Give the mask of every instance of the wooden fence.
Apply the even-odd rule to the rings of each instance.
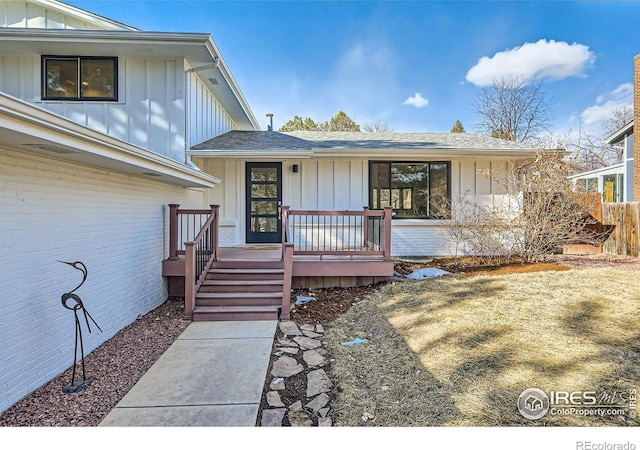
[[[610,231],[610,235],[603,245],[603,252],[607,254],[624,255],[636,257],[640,257],[640,202],[632,203],[603,203],[602,220],[603,225],[611,227]]]

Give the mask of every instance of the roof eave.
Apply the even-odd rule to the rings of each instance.
[[[184,187],[212,188],[221,183],[220,179],[163,156],[96,131],[0,92],[0,134],[3,147],[14,150],[37,154],[82,165],[110,170],[151,180]]]

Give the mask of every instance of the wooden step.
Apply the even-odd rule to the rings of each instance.
[[[281,305],[282,299],[282,289],[278,292],[257,292],[199,292],[196,296],[196,306],[231,306],[235,305],[242,306],[251,306],[249,305],[264,306]]]
[[[204,293],[217,293],[230,292],[247,293],[251,292],[264,293],[282,292],[283,288],[284,280],[280,279],[258,280],[251,280],[207,279],[209,280],[204,280],[200,288],[199,292]]]
[[[259,269],[281,269],[284,267],[284,263],[281,261],[248,260],[247,260],[216,260],[212,265],[212,269]]]
[[[250,320],[277,320],[278,316],[279,308],[275,306],[213,306],[203,307],[199,306],[194,309],[194,321],[227,321]]]
[[[282,280],[284,277],[284,269],[280,268],[243,269],[241,268],[215,268],[210,270],[205,277],[206,280],[220,279],[229,280]]]

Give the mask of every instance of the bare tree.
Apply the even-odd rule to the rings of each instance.
[[[596,226],[597,222],[589,212],[594,212],[599,204],[598,195],[576,192],[567,177],[572,169],[562,158],[562,153],[539,154],[535,161],[520,167],[513,165],[508,170],[486,173],[500,194],[494,195],[492,206],[476,204],[469,198],[452,213],[451,229],[443,234],[457,249],[462,247],[466,253],[504,261],[518,257],[525,263],[536,262],[557,251],[564,245],[578,242],[596,245],[601,243],[603,235]]]
[[[362,131],[367,132],[381,133],[384,132],[391,132],[393,131],[389,125],[385,122],[381,120],[376,120],[376,121],[364,123],[362,127]]]
[[[633,106],[630,105],[617,108],[611,111],[610,117],[604,120],[602,124],[603,134],[605,138],[611,135],[629,123],[634,117],[634,110]]]
[[[481,121],[476,127],[478,132],[499,138],[519,142],[528,142],[546,129],[549,122],[550,108],[543,91],[541,82],[530,84],[521,76],[512,75],[496,80],[491,86],[481,89],[473,105],[475,112],[480,116]]]

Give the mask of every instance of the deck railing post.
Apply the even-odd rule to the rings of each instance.
[[[368,217],[367,213],[370,209],[370,207],[368,206],[364,206],[363,209],[365,213],[363,217],[362,229],[363,235],[363,247],[367,248],[368,246],[368,221],[369,215]]]
[[[386,206],[384,209],[384,259],[391,259],[391,237],[392,209],[394,209],[390,206]]]
[[[185,243],[185,318],[192,320],[193,318],[193,313],[195,306],[196,273],[195,242],[191,241]]]
[[[218,250],[219,244],[219,228],[220,218],[219,213],[220,205],[210,205],[211,210],[211,214],[214,218],[212,223],[211,242],[211,251],[214,256],[214,260],[217,259]]]
[[[291,288],[292,282],[293,254],[294,244],[292,243],[283,243],[284,255],[284,272],[283,293],[280,317],[280,319],[289,319],[290,317]]]
[[[169,259],[174,260],[178,259],[177,251],[178,249],[178,212],[179,204],[169,204]]]
[[[285,253],[285,245],[288,241],[287,237],[288,235],[288,228],[289,218],[290,206],[281,206],[281,230],[282,234],[281,241],[283,246],[282,249],[282,256],[284,261]]]

